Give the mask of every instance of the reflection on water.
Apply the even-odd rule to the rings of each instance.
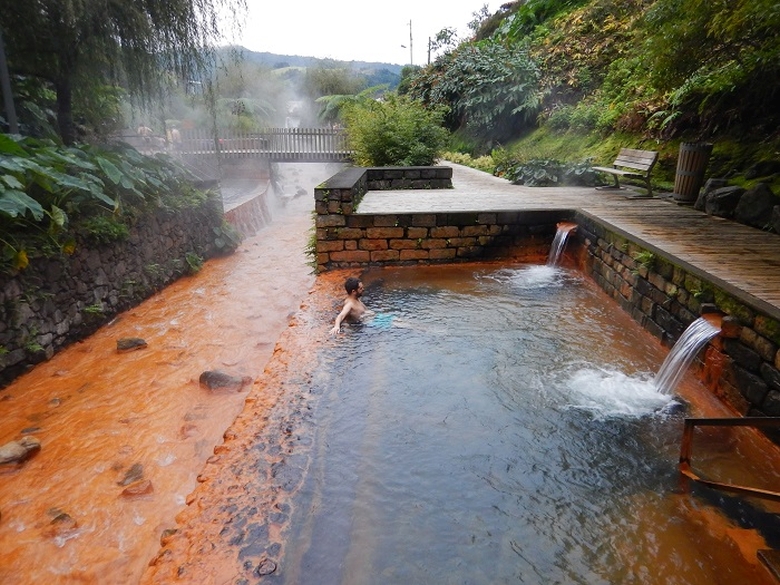
[[[762,542],[756,531],[724,530],[722,517],[701,515],[688,497],[676,494],[676,466],[683,415],[660,412],[671,398],[657,394],[650,381],[665,352],[588,283],[562,270],[545,271],[510,269],[440,267],[436,269],[384,270],[366,274],[366,302],[375,310],[396,315],[407,327],[351,329],[321,357],[327,389],[318,408],[318,427],[309,474],[297,498],[282,569],[273,579],[286,583],[584,583],[764,583],[764,577],[753,558],[739,550],[746,532]]]

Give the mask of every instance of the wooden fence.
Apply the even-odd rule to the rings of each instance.
[[[251,133],[240,133],[220,134],[217,138],[203,130],[181,130],[171,146],[172,150],[183,156],[194,157],[250,158],[266,158],[272,161],[287,162],[335,162],[350,161],[352,154],[348,147],[345,133],[342,129],[319,128],[270,128]]]

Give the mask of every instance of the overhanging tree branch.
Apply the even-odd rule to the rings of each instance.
[[[122,84],[133,94],[145,99],[173,80],[199,77],[210,72],[213,46],[222,40],[219,27],[224,14],[241,14],[246,8],[245,0],[145,0],[141,2],[129,2],[125,0],[39,0],[35,2],[20,2],[16,0],[0,0],[0,10],[7,33],[8,59],[12,67],[32,71],[35,76],[47,80],[57,91],[59,130],[63,143],[72,143],[75,138],[72,118],[74,89],[81,84]]]

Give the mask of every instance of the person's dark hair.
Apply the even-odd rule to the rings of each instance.
[[[348,295],[352,292],[358,289],[360,282],[359,278],[353,277],[348,277],[345,282],[345,289]]]

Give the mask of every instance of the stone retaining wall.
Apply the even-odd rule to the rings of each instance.
[[[350,168],[336,175],[315,189],[316,223],[316,257],[319,271],[365,265],[398,265],[443,263],[488,258],[512,258],[518,260],[534,261],[546,257],[556,222],[562,219],[561,212],[504,212],[360,215],[352,213],[367,190],[438,188],[451,187],[452,168],[447,167],[412,167],[408,168]]]
[[[269,191],[267,187],[266,190],[249,200],[225,212],[224,216],[226,221],[229,223],[245,238],[255,235],[263,227],[271,223],[272,219],[271,214],[268,208],[267,201]]]
[[[696,269],[602,224],[598,219],[573,210],[484,213],[354,215],[353,211],[367,190],[397,189],[402,182],[415,189],[413,181],[424,179],[422,169],[410,169],[416,178],[399,176],[399,169],[371,169],[349,168],[315,189],[317,267],[321,271],[337,268],[440,263],[487,258],[537,262],[547,257],[557,222],[573,221],[579,225],[566,254],[575,256],[581,268],[646,330],[671,347],[685,330],[704,310],[723,313],[723,334],[709,344],[698,364],[698,375],[711,391],[740,415],[780,416],[780,311],[743,299],[738,291],[732,291]],[[451,178],[451,168],[433,167],[425,172],[427,188]]]
[[[345,216],[345,226],[318,228],[318,233],[326,236],[317,240],[317,262],[319,270],[368,265],[401,265],[443,263],[491,258],[510,258],[531,261],[546,257],[551,240],[550,233],[554,233],[557,214],[542,212],[534,214],[518,212],[497,213],[403,214]]]
[[[582,244],[578,253],[581,266],[610,296],[644,328],[668,346],[672,346],[688,326],[703,312],[718,312],[724,314],[722,334],[710,343],[705,351],[700,376],[713,393],[741,415],[760,416],[780,416],[780,320],[771,307],[759,307],[757,303],[743,298],[740,292],[714,282],[711,277],[646,244],[637,242],[592,218],[578,213],[575,220],[579,227],[574,238]]]
[[[222,202],[213,196],[200,207],[146,217],[133,227],[127,240],[100,246],[79,243],[73,255],[50,259],[33,259],[28,267],[13,277],[0,274],[0,387],[4,386],[32,365],[48,359],[57,351],[69,343],[86,337],[121,311],[136,305],[167,285],[198,267],[203,260],[228,250],[218,245],[223,223]]]

